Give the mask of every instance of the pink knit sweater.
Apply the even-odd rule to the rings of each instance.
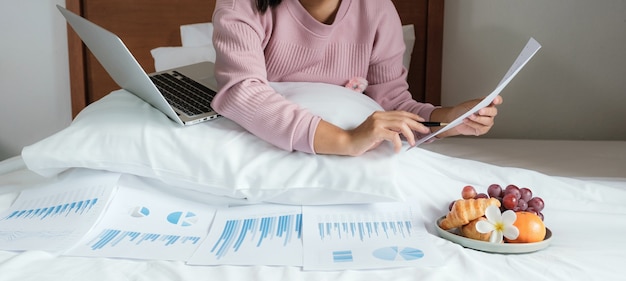
[[[261,14],[255,10],[255,0],[218,0],[213,18],[214,30],[213,40],[217,52],[216,77],[220,89],[212,105],[217,112],[236,122],[255,135],[285,150],[296,150],[313,153],[313,139],[320,118],[279,95],[268,85],[268,81],[277,82],[295,81],[306,82],[321,82],[344,86],[352,77],[365,77],[369,83],[365,93],[377,102],[386,110],[403,110],[413,112],[428,120],[434,107],[429,104],[419,103],[412,99],[406,80],[406,70],[401,63],[405,47],[400,20],[391,0],[343,0],[332,25],[328,25],[318,22],[303,8],[298,0],[285,0],[276,8]]]

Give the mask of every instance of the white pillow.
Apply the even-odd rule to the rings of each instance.
[[[23,149],[22,156],[29,169],[46,176],[54,175],[72,167],[78,167],[126,173],[160,180],[172,186],[257,202],[261,201],[294,204],[333,204],[377,202],[402,199],[405,195],[396,187],[395,170],[395,155],[391,146],[386,144],[359,157],[347,157],[327,155],[312,155],[300,152],[288,152],[277,148],[251,134],[235,123],[224,117],[188,127],[180,126],[146,103],[124,90],[118,90],[90,105],[81,112],[69,127],[37,143]],[[343,87],[325,84],[292,82],[272,84],[279,92],[329,121],[345,128],[351,128],[359,124],[375,110],[383,110],[368,97]]]
[[[213,25],[210,23],[201,23],[181,26],[181,35],[182,47],[169,47],[168,52],[151,52],[155,61],[155,69],[159,71],[171,68],[170,65],[180,66],[192,63],[202,62],[201,57],[195,54],[193,49],[187,49],[187,47],[193,47],[201,49],[206,48],[208,53],[212,53],[212,63],[215,59],[215,51],[212,44]],[[409,70],[412,53],[416,38],[415,39],[414,25],[411,24],[402,26],[403,32],[403,36],[406,47],[403,58],[403,64],[407,70]],[[164,65],[168,67],[164,69]]]
[[[403,36],[406,47],[403,57],[403,64],[407,70],[408,72],[410,65],[411,59],[414,46],[416,40],[415,35],[414,29],[414,25],[410,24],[411,25],[406,25],[402,26],[403,32]]]
[[[200,23],[185,25],[181,25],[180,28],[182,47],[197,47],[213,45],[212,44],[213,26],[211,22],[205,23]]]
[[[215,62],[216,52],[212,45],[208,46],[198,47],[161,47],[150,50],[154,60],[156,71],[161,71],[188,65],[207,61],[211,62]]]

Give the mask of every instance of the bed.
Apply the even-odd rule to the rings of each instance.
[[[626,218],[626,141],[580,141],[468,138],[463,137],[438,140],[409,150],[406,144],[402,152],[394,155],[386,144],[360,158],[315,156],[280,151],[258,140],[225,118],[185,128],[179,127],[153,108],[124,90],[119,90],[71,31],[69,41],[73,108],[75,119],[68,128],[24,149],[22,155],[0,162],[0,211],[10,209],[24,191],[53,189],[79,177],[89,184],[91,179],[102,179],[109,175],[119,176],[121,182],[145,193],[127,198],[149,198],[155,194],[164,194],[168,199],[200,208],[219,207],[291,206],[324,207],[335,205],[359,206],[409,201],[417,208],[415,217],[426,233],[419,241],[435,249],[442,259],[438,264],[366,269],[308,270],[300,266],[263,264],[268,257],[252,257],[257,265],[192,265],[178,259],[155,258],[158,253],[142,258],[72,255],[40,249],[0,251],[0,280],[78,280],[89,276],[90,280],[460,280],[620,280],[624,275]],[[551,232],[550,243],[540,249],[521,253],[498,253],[466,247],[441,236],[436,221],[447,213],[449,203],[459,198],[463,187],[470,184],[483,192],[492,183],[529,187],[545,200],[545,224]],[[213,1],[195,0],[178,1],[176,7],[165,1],[141,1],[128,5],[127,1],[89,1],[67,0],[67,7],[120,35],[147,71],[158,70],[164,51],[188,50],[180,28],[205,28],[196,24],[210,22]],[[414,42],[409,61],[409,84],[416,99],[438,103],[440,89],[443,1],[396,1],[404,25],[412,24]],[[367,100],[356,102],[341,114],[331,109],[338,99],[354,100],[343,87],[295,83],[273,84],[289,98],[299,101],[340,126],[353,126],[377,108]],[[309,104],[302,97],[308,91],[324,92],[333,97],[333,102]],[[110,209],[138,217],[148,215],[141,209]],[[186,147],[204,147],[199,153]],[[198,223],[187,216],[187,223]],[[5,239],[0,228],[0,242]]]

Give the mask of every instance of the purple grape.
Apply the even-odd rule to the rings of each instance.
[[[520,209],[517,211],[526,211],[528,207],[528,205],[526,201],[527,200],[521,199],[519,199],[518,202],[517,207]]]
[[[486,199],[490,197],[486,194],[484,193],[480,193],[478,194],[473,198],[475,199],[484,198]]]
[[[512,210],[518,205],[518,198],[514,195],[516,194],[509,193],[502,198],[502,205],[505,209]]]
[[[514,185],[509,185],[505,188],[504,193],[505,197],[508,194],[514,194],[516,198],[516,199],[520,199],[521,197],[520,189],[516,186]]]
[[[477,194],[477,193],[474,187],[470,185],[466,185],[462,190],[462,192],[461,194],[463,199],[470,199],[474,198]]]
[[[539,197],[534,197],[528,201],[528,207],[532,208],[534,210],[539,213],[543,210],[545,205],[543,199]]]
[[[449,208],[448,208],[450,212],[452,210],[453,206],[456,201],[457,200],[453,201],[449,204]]]
[[[505,193],[507,193],[507,191],[514,190],[519,190],[519,186],[518,188],[517,186],[513,184],[510,184],[506,186],[504,190]]]
[[[489,186],[487,190],[487,194],[491,197],[501,197],[502,195],[502,187],[498,184],[493,184]]]
[[[521,199],[522,199],[526,202],[528,202],[532,197],[532,191],[528,188],[524,187],[519,189],[521,195]]]

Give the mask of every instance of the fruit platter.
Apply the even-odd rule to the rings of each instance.
[[[469,185],[462,187],[461,198],[451,202],[448,207],[448,213],[436,221],[436,230],[441,237],[468,248],[493,253],[527,253],[540,250],[549,246],[553,234],[545,225],[543,212],[545,204],[542,198],[534,195],[531,189],[526,187],[520,188],[514,184],[510,184],[503,188],[500,184],[491,184],[484,193],[478,193],[474,186]]]

